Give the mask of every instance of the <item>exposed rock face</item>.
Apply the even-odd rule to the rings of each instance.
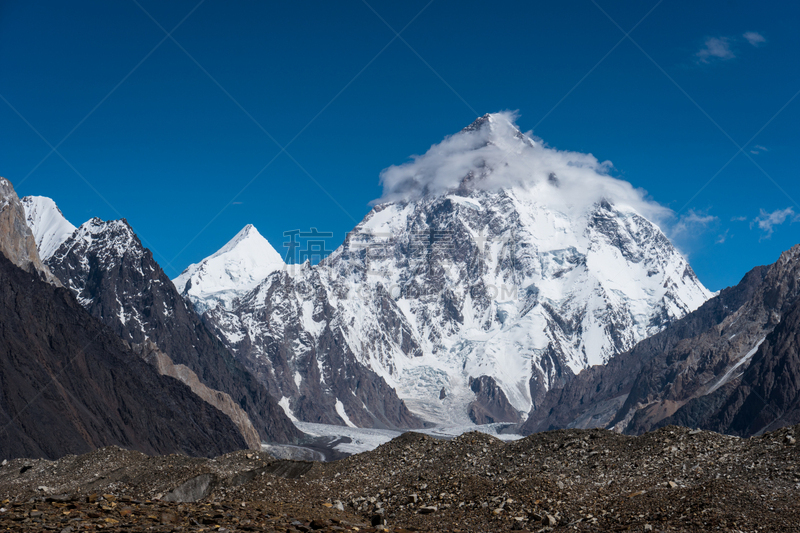
[[[509,403],[502,390],[497,385],[493,378],[489,376],[481,376],[477,378],[470,378],[470,389],[475,393],[476,398],[468,407],[469,418],[476,424],[489,424],[497,422],[509,422],[516,423],[520,421],[520,414]]]
[[[205,312],[205,318],[232,349],[280,393],[282,404],[297,418],[314,421],[328,419],[337,400],[342,402],[350,420],[359,425],[383,408],[335,390],[340,375],[352,379],[360,373],[382,380],[420,419],[447,424],[470,424],[477,398],[469,379],[490,376],[514,412],[527,412],[538,406],[549,389],[561,387],[583,368],[602,363],[700,306],[710,295],[660,229],[637,210],[642,198],[604,193],[631,187],[602,174],[602,165],[589,156],[552,151],[522,134],[504,116],[485,116],[405,166],[388,168],[383,176],[401,174],[386,202],[376,206],[329,257],[316,266],[289,267],[269,275],[259,286]],[[191,291],[183,291],[199,308],[217,303],[198,296],[212,292],[195,284],[203,280],[192,278]],[[586,180],[601,183],[602,192],[584,194]],[[325,411],[308,410],[308,399]]]
[[[625,353],[611,359],[607,365],[586,370],[562,388],[549,392],[540,408],[522,425],[525,433],[565,427],[613,427],[620,431],[636,434],[671,423],[687,425],[740,435],[750,435],[795,422],[795,399],[798,393],[796,354],[793,335],[797,334],[797,307],[800,303],[800,245],[782,254],[774,265],[754,269],[736,286],[723,291],[696,311]]]
[[[211,389],[225,393],[246,412],[262,440],[277,442],[291,442],[301,435],[263,385],[235,359],[180,296],[174,286],[124,219],[106,222],[94,218],[81,226],[60,246],[47,262],[54,274],[73,292],[84,307],[126,341],[137,344],[150,340],[177,365],[184,365],[194,372],[202,383]]]
[[[24,457],[56,458],[68,454],[84,453],[96,448],[113,444],[151,454],[182,453],[192,455],[212,456],[245,447],[245,442],[229,418],[194,394],[187,386],[172,378],[162,376],[133,352],[120,338],[85,311],[70,292],[41,281],[36,275],[23,271],[0,253],[0,454],[3,458]]]
[[[360,362],[351,348],[339,322],[328,320],[334,313],[321,280],[311,271],[308,279],[296,279],[284,272],[275,273],[236,303],[231,312],[219,306],[206,312],[205,316],[240,359],[244,361],[272,391],[281,391],[281,402],[298,419],[311,422],[368,427],[420,427],[421,423],[406,407],[386,381]]]
[[[728,434],[747,436],[773,430],[800,422],[800,300],[799,298],[757,348],[745,370],[741,370],[745,363],[734,371],[734,379],[720,387],[710,395],[692,399],[672,416],[660,421],[657,425],[677,424],[709,428],[718,428]],[[736,370],[740,372],[740,378],[736,379]]]
[[[250,449],[261,450],[261,440],[247,413],[238,406],[227,393],[214,390],[201,383],[196,374],[188,367],[184,365],[176,365],[167,355],[160,351],[152,341],[148,340],[143,345],[134,345],[133,349],[141,355],[146,361],[154,366],[161,375],[166,375],[177,379],[190,387],[193,392],[202,399],[215,407],[229,417],[240,431]]]
[[[38,254],[34,236],[27,224],[25,212],[21,203],[10,182],[4,178],[0,177],[0,253],[24,270],[31,272],[37,272],[49,282],[57,282],[42,262]]]

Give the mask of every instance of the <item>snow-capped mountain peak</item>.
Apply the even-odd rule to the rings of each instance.
[[[75,231],[76,227],[67,220],[51,198],[39,196],[26,196],[20,200],[25,211],[27,224],[32,230],[40,257],[44,261],[50,258],[62,243],[68,239]]]
[[[672,212],[647,198],[646,193],[609,174],[612,164],[600,162],[592,155],[553,149],[519,131],[510,112],[486,115],[407,162],[382,171],[383,195],[342,246],[322,262],[289,276],[271,276],[234,303],[205,315],[234,351],[262,369],[301,420],[322,416],[303,403],[303,398],[329,398],[329,404],[345,401],[349,418],[365,420],[377,407],[362,398],[363,406],[340,390],[337,397],[329,391],[366,368],[383,380],[412,411],[426,420],[446,424],[495,421],[516,422],[538,405],[549,388],[558,387],[585,368],[605,362],[698,307],[711,296],[656,223]]]
[[[282,257],[258,231],[252,224],[248,224],[227,243],[215,253],[198,263],[191,265],[172,281],[178,290],[202,311],[220,304],[227,308],[234,299],[251,290],[272,273],[285,267]]]

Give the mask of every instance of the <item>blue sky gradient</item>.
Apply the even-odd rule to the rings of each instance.
[[[324,2],[120,1],[43,2],[6,0],[0,6],[0,172],[23,194],[51,196],[76,226],[91,217],[127,219],[171,277],[217,249],[250,222],[281,252],[284,231],[311,228],[333,232],[332,246],[338,245],[380,195],[379,171],[425,150],[488,111],[519,110],[518,125],[556,148],[591,153],[614,164],[613,174],[647,190],[652,199],[676,211],[668,233],[687,256],[703,282],[713,291],[736,283],[752,266],[773,262],[779,253],[800,241],[800,183],[796,158],[800,147],[800,5],[786,2],[588,1],[543,2],[361,1]]]

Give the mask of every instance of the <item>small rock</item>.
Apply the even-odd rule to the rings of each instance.
[[[791,435],[786,435],[785,439],[784,439],[786,444],[790,445],[794,445],[796,443],[796,439]]]
[[[162,524],[170,524],[177,523],[178,519],[178,518],[174,513],[166,512],[165,512],[160,515],[159,519]]]
[[[552,515],[548,514],[543,521],[545,525],[549,526],[550,527],[554,527],[556,526],[558,522],[556,518]]]
[[[424,506],[419,508],[419,513],[422,514],[429,514],[434,513],[439,509],[435,506]]]
[[[675,489],[673,488],[678,488],[678,484],[677,483],[673,481],[669,481],[668,483],[669,487]]]
[[[315,519],[310,522],[309,527],[313,530],[318,530],[327,528],[331,526],[332,522],[328,520]]]
[[[645,524],[644,527],[644,531],[652,531],[653,529],[652,525],[650,524]]]
[[[497,508],[492,511],[495,516],[499,515],[503,513],[503,509],[501,508]]]
[[[333,505],[334,508],[340,511],[344,511],[344,505],[342,501],[338,500],[336,500]]]

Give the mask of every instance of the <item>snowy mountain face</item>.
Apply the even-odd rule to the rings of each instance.
[[[236,353],[262,367],[262,376],[281,390],[283,407],[299,419],[313,421],[303,399],[312,388],[335,405],[341,423],[359,423],[377,408],[337,383],[367,369],[377,376],[418,416],[437,423],[517,422],[536,406],[548,389],[564,383],[583,368],[603,363],[701,305],[710,296],[681,255],[652,221],[666,214],[663,208],[644,200],[641,192],[607,175],[608,166],[589,155],[553,150],[519,132],[508,114],[488,115],[407,163],[383,172],[384,195],[338,250],[317,266],[287,267],[268,276],[251,291],[206,313],[206,319]],[[197,296],[206,290],[200,282],[191,286]],[[188,293],[197,306],[205,301]]]
[[[271,273],[284,267],[284,261],[264,237],[251,225],[247,225],[235,237],[216,253],[197,264],[192,264],[173,281],[183,296],[187,297],[198,305],[198,312],[220,304],[228,309],[234,299],[250,291]]]
[[[57,249],[77,229],[63,215],[52,199],[39,196],[25,196],[21,201],[25,212],[27,224],[33,232],[39,254],[42,261],[47,261]]]

